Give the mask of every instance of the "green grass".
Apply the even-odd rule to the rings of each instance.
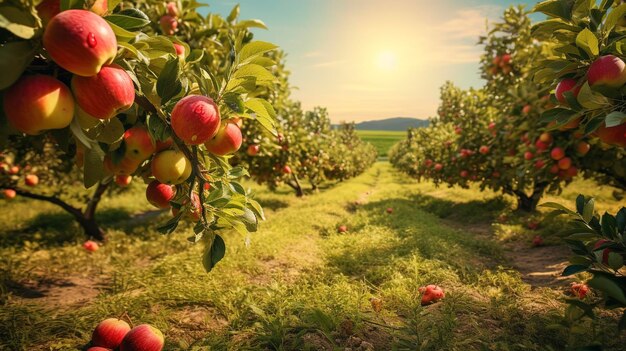
[[[390,148],[395,144],[406,137],[406,131],[377,131],[361,130],[357,130],[357,134],[361,137],[362,140],[372,143],[378,150],[378,156],[383,158],[387,156]]]
[[[134,220],[128,217],[145,205],[139,188],[106,201],[103,210],[122,209],[127,215],[107,215],[111,242],[92,255],[81,249],[78,228],[57,222],[67,222],[54,208],[26,201],[4,208],[7,219],[18,217],[28,230],[46,237],[46,246],[30,235],[28,245],[0,245],[0,350],[70,350],[83,348],[98,320],[127,313],[134,323],[152,323],[164,332],[167,350],[391,350],[559,350],[583,345],[592,340],[602,342],[608,350],[618,350],[625,340],[615,334],[615,315],[603,314],[593,328],[588,321],[579,329],[553,328],[563,321],[562,287],[531,289],[505,258],[502,241],[462,229],[464,225],[490,224],[499,214],[511,214],[511,199],[475,190],[436,188],[428,183],[416,183],[379,162],[362,176],[339,184],[324,192],[298,199],[288,191],[273,193],[258,188],[258,199],[266,205],[268,220],[247,240],[235,232],[224,233],[228,254],[209,275],[204,272],[200,264],[201,247],[189,244],[185,239],[192,230],[191,225],[170,237],[157,234],[154,227],[169,216],[163,212],[158,219]],[[419,285],[440,284],[448,296],[440,303],[425,307],[420,306]],[[7,227],[0,227],[0,236],[18,235],[13,219]],[[511,230],[523,232],[521,217],[510,224]],[[373,298],[382,300],[382,310],[376,312],[369,301]],[[344,223],[349,227],[347,234],[337,234],[336,227]],[[33,290],[49,297],[32,298]],[[393,214],[384,213],[387,207],[393,207]],[[85,299],[66,304],[77,296]],[[50,233],[44,228],[55,223]],[[615,200],[606,206],[617,207]]]

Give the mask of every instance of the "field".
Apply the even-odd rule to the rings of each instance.
[[[592,340],[604,342],[608,350],[620,350],[626,339],[615,332],[616,315],[604,311],[593,326],[589,323],[570,328],[563,324],[564,299],[569,281],[558,277],[568,253],[553,234],[563,222],[559,222],[530,231],[525,225],[531,218],[512,213],[513,199],[475,189],[435,188],[431,183],[418,183],[392,169],[389,164],[380,162],[357,178],[334,185],[332,190],[298,199],[287,188],[273,194],[257,186],[258,198],[267,210],[267,221],[248,240],[235,232],[225,232],[227,255],[210,274],[205,273],[200,262],[201,247],[191,247],[186,240],[191,228],[166,237],[155,232],[156,223],[165,220],[168,214],[154,211],[140,212],[147,207],[139,186],[103,202],[99,218],[111,232],[110,243],[91,255],[80,247],[83,239],[80,230],[55,208],[22,199],[3,207],[5,221],[0,229],[0,350],[79,350],[89,340],[94,324],[107,317],[127,314],[132,320],[150,323],[164,331],[167,350],[405,350],[546,350],[585,345]],[[611,188],[577,181],[559,197],[547,196],[543,201],[557,201],[570,206],[580,188],[596,195],[604,210],[615,210],[620,204],[611,197]],[[446,298],[436,305],[421,307],[417,287],[436,283],[446,290]],[[546,247],[531,248],[530,239],[539,232],[548,238]],[[338,235],[336,228],[345,223],[349,232]]]
[[[403,139],[406,138],[406,131],[379,131],[361,130],[357,130],[357,134],[361,137],[361,139],[372,144],[377,148],[379,157],[384,158],[387,156],[388,151],[394,144]]]

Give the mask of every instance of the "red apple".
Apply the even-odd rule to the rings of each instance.
[[[467,178],[469,174],[470,173],[466,170],[462,170],[460,173],[460,176],[463,178]]]
[[[608,265],[609,254],[613,251],[609,248],[605,248],[603,249],[602,250],[602,262],[604,265]],[[602,246],[605,244],[610,243],[610,241],[605,239],[601,239],[596,242],[593,247],[594,251],[598,250]]]
[[[125,157],[141,162],[142,162],[156,152],[157,147],[148,130],[143,126],[137,125],[125,131],[123,138],[125,146]]]
[[[584,283],[580,283],[572,282],[571,285],[571,293],[575,296],[580,299],[584,299],[587,294],[588,294],[589,290],[589,289],[588,285]]]
[[[504,54],[502,57],[500,64],[500,66],[506,65],[510,63],[512,58],[513,57],[509,54]]]
[[[44,32],[43,41],[44,47],[53,60],[61,67],[75,74],[87,77],[97,75],[103,65],[111,63],[117,54],[117,42],[114,32],[103,18],[92,12],[85,10],[67,10],[60,13],[51,19]]]
[[[143,324],[134,328],[126,334],[120,346],[120,351],[162,351],[164,344],[164,338],[161,331],[147,324]]]
[[[495,178],[500,178],[501,174],[499,173],[501,172],[496,171],[492,172],[492,177]]]
[[[35,135],[49,129],[61,129],[69,126],[73,118],[74,112],[74,98],[66,85],[51,76],[43,75],[32,75],[23,77],[5,92],[3,102],[5,114],[9,123],[19,131],[31,135]]]
[[[126,335],[131,329],[128,323],[122,320],[115,318],[108,318],[98,324],[92,335],[92,345],[110,349],[116,348],[119,346]]]
[[[130,184],[132,180],[132,176],[128,175],[117,175],[115,178],[115,183],[119,185],[121,187],[126,187]]]
[[[532,106],[528,105],[526,105],[522,108],[522,112],[524,115],[528,115],[532,110]]]
[[[192,166],[190,161],[185,156],[182,152],[173,150],[165,150],[155,155],[152,161],[151,166],[152,174],[159,182],[173,185],[180,184],[187,180],[191,174],[192,170]]]
[[[44,26],[45,27],[50,20],[60,12],[60,0],[44,0],[36,6],[37,14],[41,19]]]
[[[89,348],[85,351],[112,351],[111,349],[97,346],[94,346]]]
[[[161,17],[159,21],[162,32],[166,35],[172,35],[177,31],[178,23],[176,18],[172,16],[169,15],[165,15]]]
[[[179,15],[179,11],[175,2],[168,2],[166,5],[167,14],[173,17],[178,17]]]
[[[542,237],[538,235],[534,237],[532,241],[532,245],[535,247],[543,246],[544,242]]]
[[[558,161],[558,167],[562,170],[566,170],[570,168],[572,164],[572,160],[568,157],[564,157]]]
[[[128,109],[133,105],[135,97],[135,91],[133,83],[127,72],[121,66],[114,64],[103,65],[99,73],[93,76],[87,77],[76,75],[72,78],[71,87],[77,102],[81,109],[91,116],[100,119],[109,119]]]
[[[484,155],[488,154],[490,150],[491,149],[487,146],[484,145],[479,148],[479,152]]]
[[[90,8],[91,11],[101,16],[104,16],[108,11],[108,1],[106,0],[95,0],[93,4]]]
[[[18,174],[20,170],[19,166],[12,166],[8,169],[8,173],[11,175],[16,175]]]
[[[227,123],[222,126],[214,137],[205,143],[205,146],[208,151],[214,154],[222,156],[236,152],[240,147],[242,143],[242,134],[240,129],[235,123]]]
[[[217,133],[220,126],[220,116],[218,107],[213,100],[205,96],[197,95],[190,95],[177,102],[171,114],[171,122],[172,128],[178,137],[188,144],[193,145],[197,145],[202,144],[210,140]]]
[[[90,240],[88,240],[84,242],[83,247],[86,250],[90,252],[94,252],[98,250],[99,248],[99,247],[98,243]]]
[[[616,126],[607,128],[604,122],[597,130],[595,133],[601,141],[607,144],[618,146],[626,148],[626,123]]]
[[[553,139],[552,135],[550,133],[544,132],[539,136],[539,140],[546,144],[550,145],[552,143]]]
[[[3,191],[4,197],[5,199],[10,200],[15,198],[16,196],[17,195],[15,190],[11,189],[6,189]]]
[[[147,186],[146,191],[146,197],[149,202],[153,205],[158,208],[164,209],[170,207],[170,202],[174,197],[176,193],[176,189],[170,185],[161,183],[157,180],[154,180]]]
[[[590,86],[601,85],[616,88],[623,86],[626,82],[626,64],[619,57],[612,55],[606,55],[598,58],[591,64],[587,72],[587,78]]]
[[[552,174],[558,174],[560,170],[558,166],[558,164],[555,164],[550,167],[549,172]]]
[[[249,145],[247,149],[247,154],[250,156],[255,156],[259,153],[260,147],[260,145],[256,144],[252,145]]]
[[[173,43],[177,56],[182,60],[184,60],[185,56],[185,47],[182,45],[177,43]]]
[[[157,140],[156,143],[156,152],[158,152],[171,148],[173,144],[173,139],[170,137],[163,141]]]
[[[386,211],[388,214],[392,214],[393,212],[393,208],[390,207],[386,209]]]
[[[552,159],[557,161],[563,159],[561,158],[565,157],[565,152],[562,148],[558,147],[556,147],[552,149],[550,154]]]
[[[567,92],[571,92],[575,98],[577,97],[580,91],[581,87],[575,79],[567,78],[560,81],[557,86],[555,91],[555,95],[558,101],[563,105],[567,105],[567,100],[563,93]]]
[[[434,170],[437,171],[441,171],[443,169],[443,165],[440,163],[436,163],[434,167]]]
[[[421,304],[422,306],[434,303],[444,298],[445,296],[443,289],[438,286],[434,285],[428,285],[424,287],[419,287],[418,290],[422,295]]]
[[[534,166],[536,169],[540,169],[544,167],[545,165],[545,161],[544,161],[540,159],[535,162]]]
[[[590,144],[587,143],[583,141],[580,141],[576,146],[576,151],[579,156],[585,156],[589,151],[591,147]]]
[[[35,186],[38,184],[39,180],[38,176],[34,174],[29,174],[25,176],[25,184],[28,186]]]
[[[291,174],[292,172],[292,171],[290,167],[291,166],[286,165],[282,167],[282,173],[287,174]]]
[[[496,123],[494,122],[490,122],[488,126],[488,129],[491,130],[495,129],[496,125]]]
[[[340,225],[338,228],[338,232],[340,233],[344,233],[348,231],[348,229],[346,225]]]
[[[524,159],[527,160],[531,160],[534,156],[534,154],[532,152],[528,151],[524,153]]]
[[[542,140],[538,140],[535,142],[535,146],[539,152],[543,152],[547,150],[549,146],[549,145],[541,141]]]

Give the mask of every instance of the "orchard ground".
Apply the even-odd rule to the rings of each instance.
[[[381,131],[361,130],[357,130],[357,134],[363,141],[368,142],[374,145],[377,149],[379,158],[386,158],[388,154],[389,149],[395,144],[400,141],[406,138],[408,132],[404,131]]]
[[[273,194],[257,186],[257,197],[267,210],[268,220],[248,240],[235,232],[224,233],[228,254],[209,275],[197,260],[201,247],[191,248],[185,238],[192,232],[191,226],[170,236],[159,235],[154,228],[170,216],[165,212],[140,212],[149,207],[137,183],[124,193],[104,200],[98,217],[110,233],[110,242],[91,254],[82,248],[83,235],[67,216],[51,206],[20,199],[2,203],[4,221],[0,233],[0,350],[55,350],[80,349],[90,338],[90,333],[100,320],[126,312],[135,323],[151,323],[164,332],[167,350],[248,349],[299,350],[384,350],[388,349],[455,350],[507,349],[512,350],[543,350],[586,345],[591,340],[599,340],[611,350],[618,350],[626,341],[626,336],[616,334],[616,315],[602,311],[595,327],[579,324],[571,330],[556,326],[563,321],[565,293],[570,281],[558,278],[568,253],[553,234],[563,224],[558,220],[546,228],[540,221],[545,213],[525,217],[513,211],[514,199],[476,189],[436,188],[430,183],[418,183],[392,169],[387,163],[379,162],[361,176],[332,186],[333,190],[297,198],[286,188]],[[571,207],[578,192],[597,196],[600,211],[615,211],[621,203],[612,197],[612,188],[577,180],[559,196],[546,196],[543,201],[556,201]],[[447,292],[444,301],[422,308],[417,287],[436,283]],[[532,248],[530,240],[537,235],[545,236],[546,246]],[[347,225],[348,233],[337,234],[337,226]],[[527,229],[534,220],[540,223],[537,230]]]

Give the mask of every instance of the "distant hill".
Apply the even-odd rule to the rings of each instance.
[[[355,124],[357,130],[369,130],[392,131],[405,131],[411,127],[427,127],[430,121],[421,119],[406,117],[397,117],[393,118],[389,118],[380,120],[366,121]]]

